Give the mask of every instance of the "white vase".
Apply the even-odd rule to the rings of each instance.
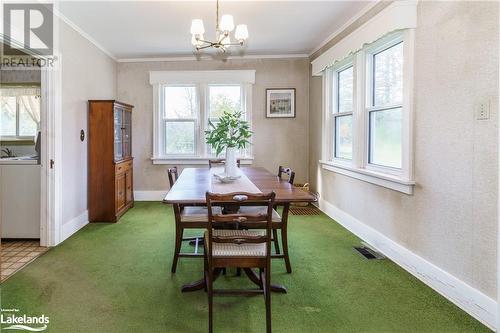
[[[234,177],[238,176],[237,158],[236,157],[237,149],[234,147],[227,147],[226,150],[225,172],[226,176]]]

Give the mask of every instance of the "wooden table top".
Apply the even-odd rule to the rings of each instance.
[[[163,201],[164,203],[189,204],[205,204],[206,200],[205,198],[206,192],[211,190],[211,176],[209,168],[205,167],[203,168],[185,168],[180,175],[174,185],[167,194]],[[242,167],[241,170],[251,181],[258,189],[264,193],[274,191],[276,194],[275,202],[279,203],[302,202],[316,202],[316,196],[302,189],[294,187],[285,180],[281,180],[274,174],[261,167]]]

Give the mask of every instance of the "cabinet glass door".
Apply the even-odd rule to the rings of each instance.
[[[123,112],[120,108],[115,108],[114,111],[114,152],[115,160],[119,160],[123,159],[123,133],[122,129],[123,117]]]
[[[123,113],[123,157],[126,158],[131,156],[131,124],[131,112],[124,110]]]

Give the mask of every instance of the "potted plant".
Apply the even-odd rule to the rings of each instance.
[[[229,177],[238,177],[237,160],[237,150],[245,148],[246,146],[250,144],[249,139],[253,133],[250,129],[249,123],[241,118],[241,112],[232,112],[225,110],[222,115],[215,124],[209,120],[208,129],[206,132],[206,143],[211,145],[215,150],[217,156],[225,150],[226,155],[225,168],[225,175]]]

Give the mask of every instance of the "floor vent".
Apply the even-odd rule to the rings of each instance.
[[[307,206],[303,207],[298,206],[294,206],[290,207],[290,213],[293,215],[320,215],[321,213],[321,211],[319,209],[312,205]]]
[[[354,247],[355,252],[356,251],[366,259],[371,260],[375,259],[378,260],[384,259],[385,257],[381,254],[368,247],[364,246],[362,247]]]

